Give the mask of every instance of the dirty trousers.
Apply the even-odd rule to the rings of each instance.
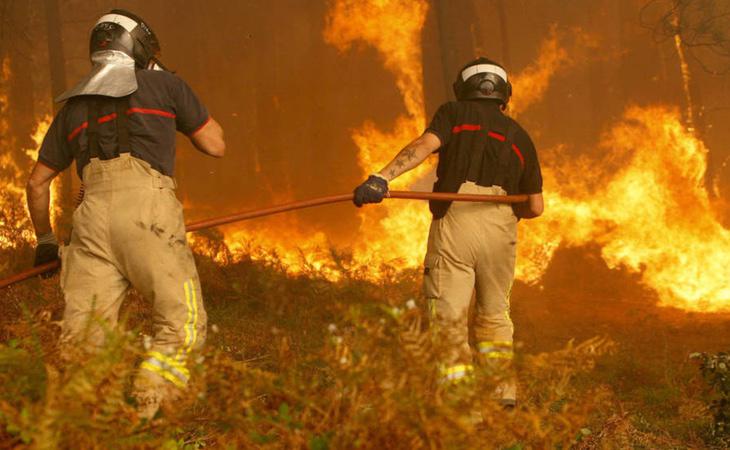
[[[513,355],[513,326],[510,316],[510,293],[513,281],[516,255],[517,219],[509,204],[453,202],[445,216],[432,222],[429,235],[424,274],[424,293],[429,302],[435,328],[449,337],[454,346],[442,370],[445,380],[455,380],[469,375],[472,360],[489,368],[508,373]],[[505,195],[499,186],[483,187],[467,181],[460,188],[459,193]],[[498,387],[497,397],[508,402],[514,400],[516,395],[514,381],[510,379]]]
[[[62,322],[64,348],[73,347],[92,350],[103,345],[105,330],[116,325],[120,306],[130,285],[153,303],[155,335],[135,383],[138,401],[156,403],[170,385],[180,388],[186,385],[189,375],[186,360],[191,351],[201,346],[205,339],[207,318],[203,305],[198,275],[190,249],[187,244],[181,205],[175,196],[173,179],[153,170],[148,163],[124,153],[118,158],[107,160],[92,159],[82,172],[86,196],[73,215],[73,229],[70,244],[62,250],[61,284],[66,304]]]

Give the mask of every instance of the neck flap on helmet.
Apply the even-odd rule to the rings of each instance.
[[[112,10],[97,21],[91,33],[89,49],[92,68],[89,74],[72,88],[56,98],[57,103],[79,95],[98,95],[118,98],[131,94],[137,90],[136,70],[143,69],[167,70],[157,58],[160,51],[159,42],[150,27],[139,17],[125,10]]]

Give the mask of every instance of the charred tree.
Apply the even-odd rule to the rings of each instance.
[[[49,62],[51,86],[51,96],[53,98],[61,93],[65,90],[67,85],[65,63],[64,50],[62,38],[62,25],[58,0],[45,0],[45,6],[47,29],[47,38],[49,58]],[[59,109],[59,105],[53,102],[54,114]]]
[[[509,41],[510,43],[507,22],[507,17],[505,4],[505,0],[496,0],[496,6],[499,24],[499,30],[500,32],[502,64],[508,69],[512,68],[510,48]]]
[[[700,138],[704,137],[707,130],[704,116],[705,106],[702,101],[702,83],[698,77],[702,73],[712,76],[726,75],[730,70],[730,4],[724,1],[712,0],[673,0],[669,1],[649,0],[643,7],[641,13],[642,24],[653,31],[654,37],[658,42],[672,40],[676,51],[683,85],[685,101],[685,119],[689,128]],[[709,149],[705,185],[710,196],[718,196],[716,175],[723,164],[723,159],[716,150]]]
[[[11,56],[10,61],[10,71],[12,75],[10,79],[9,101],[12,106],[12,129],[16,130],[16,135],[20,148],[32,148],[33,144],[29,134],[35,125],[36,119],[34,112],[34,93],[32,77],[30,75],[33,71],[32,47],[33,43],[28,31],[28,27],[19,27],[16,22],[9,31],[13,38],[9,43]],[[30,2],[17,2],[15,6],[14,17],[18,17],[27,22],[30,15]]]

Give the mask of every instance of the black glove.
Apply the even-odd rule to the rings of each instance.
[[[35,267],[58,260],[59,247],[53,235],[49,233],[49,234],[39,237],[39,242],[36,248],[35,254],[34,267]],[[57,271],[57,269],[40,275],[44,278],[48,278],[54,275]]]
[[[356,188],[354,191],[353,203],[358,207],[360,207],[364,204],[369,203],[380,203],[387,194],[388,192],[388,181],[381,177],[374,175],[370,175],[368,179]]]

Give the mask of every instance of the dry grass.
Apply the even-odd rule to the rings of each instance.
[[[181,398],[166,405],[152,424],[139,420],[128,394],[136,363],[141,357],[142,335],[150,332],[147,303],[133,294],[123,309],[124,331],[110,331],[106,351],[66,367],[58,363],[56,344],[62,301],[55,280],[33,281],[0,293],[0,448],[327,448],[697,448],[710,444],[711,416],[695,365],[659,366],[619,334],[605,338],[582,338],[545,351],[530,341],[517,352],[521,405],[508,414],[487,398],[498,381],[498,374],[478,372],[475,382],[450,387],[437,383],[436,364],[448,342],[429,333],[420,307],[408,308],[410,298],[419,305],[419,275],[415,272],[395,272],[378,284],[363,281],[355,271],[336,284],[325,280],[315,272],[291,278],[277,264],[242,261],[221,268],[200,254],[198,260],[212,330],[204,353],[195,356],[192,383]],[[473,420],[475,410],[485,419],[481,425]],[[586,334],[563,329],[565,336]],[[545,322],[545,331],[556,325]],[[521,311],[515,318],[519,329]]]

